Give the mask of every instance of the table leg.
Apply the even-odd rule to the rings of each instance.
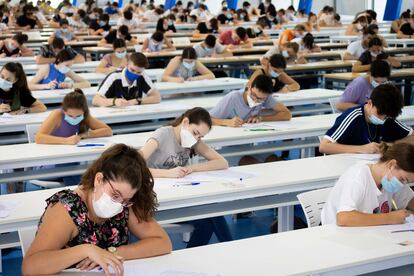
[[[291,206],[279,207],[278,210],[278,233],[287,231],[295,229],[294,228],[294,207],[293,205]]]

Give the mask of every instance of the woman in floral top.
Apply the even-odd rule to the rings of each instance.
[[[23,261],[22,269],[24,274],[54,274],[69,267],[75,266],[83,270],[88,270],[100,266],[109,276],[109,265],[115,270],[117,275],[123,275],[123,260],[142,258],[164,254],[171,252],[171,243],[168,236],[158,223],[152,218],[156,207],[156,196],[153,190],[153,179],[143,159],[136,150],[123,144],[113,146],[104,152],[101,157],[92,164],[85,173],[78,188],[74,190],[63,190],[56,193],[47,200],[47,207],[40,221],[37,234]],[[128,232],[139,238],[139,242],[128,244]]]

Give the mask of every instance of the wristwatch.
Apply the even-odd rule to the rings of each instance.
[[[108,247],[107,250],[111,253],[117,255],[117,248],[112,246],[110,247]]]
[[[142,99],[140,98],[136,98],[138,105],[141,105],[142,103]]]

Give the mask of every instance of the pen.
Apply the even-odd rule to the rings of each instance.
[[[200,182],[180,182],[182,183],[178,183],[172,186],[175,186],[173,187],[188,186],[194,186],[199,185],[202,183]]]
[[[276,129],[272,128],[256,128],[252,129],[247,129],[250,131],[276,131]]]
[[[414,232],[414,229],[406,229],[408,230],[403,230],[391,231],[391,233],[395,233],[410,232]]]
[[[97,146],[97,147],[101,146],[105,146],[105,144],[99,144],[91,143],[89,144],[85,144],[77,145],[77,147],[93,147]]]

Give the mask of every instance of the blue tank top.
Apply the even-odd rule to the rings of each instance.
[[[55,129],[51,134],[52,136],[65,137],[69,137],[74,135],[77,133],[79,134],[80,129],[79,125],[76,125],[74,126],[70,124],[65,120],[64,119],[65,114],[64,113],[62,109],[61,114],[61,122],[58,128]]]
[[[49,67],[49,71],[48,76],[44,79],[40,81],[40,84],[47,84],[54,80],[55,80],[59,83],[64,82],[65,78],[66,78],[65,74],[64,74],[60,72],[56,69],[55,64],[50,64]]]

